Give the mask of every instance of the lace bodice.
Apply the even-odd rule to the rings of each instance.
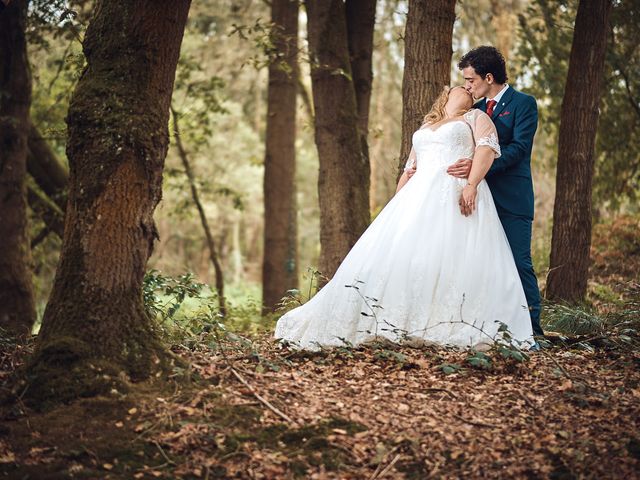
[[[445,167],[461,158],[472,158],[476,148],[483,146],[489,146],[495,153],[496,158],[500,156],[500,148],[494,124],[487,115],[479,110],[471,110],[461,118],[444,123],[433,129],[428,125],[424,125],[412,135],[412,150],[405,166],[405,171],[417,164],[419,168],[423,164],[433,167]]]

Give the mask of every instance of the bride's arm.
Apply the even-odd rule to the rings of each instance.
[[[471,170],[469,174],[467,185],[472,185],[476,187],[486,175],[494,161],[495,153],[489,146],[478,146],[476,150],[473,158]]]
[[[461,199],[461,203],[462,213],[466,216],[470,215],[475,209],[476,205],[477,187],[480,182],[489,170],[494,160],[494,152],[489,146],[481,146],[476,149],[473,159],[471,170],[468,179],[467,184],[463,189]]]
[[[417,164],[416,160],[417,156],[415,151],[413,147],[412,147],[408,158],[405,164],[404,170],[399,180],[397,185],[396,192],[397,193],[402,189],[407,182],[411,176],[410,172],[413,170],[415,171]]]
[[[484,113],[479,111],[474,111],[474,117],[472,127],[476,145],[471,169],[468,179],[467,184],[464,188],[460,200],[461,211],[466,217],[474,211],[476,207],[477,186],[484,178],[496,158],[500,156],[500,149],[496,130],[494,125],[490,118]]]
[[[397,193],[402,189],[409,179],[408,172],[405,170],[402,174],[399,180],[397,186],[395,194],[396,193]]]

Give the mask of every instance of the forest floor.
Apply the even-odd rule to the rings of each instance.
[[[530,355],[529,361],[517,362],[490,355],[490,367],[473,366],[471,353],[432,348],[401,348],[388,344],[311,354],[285,352],[268,338],[256,339],[252,354],[223,357],[206,349],[182,351],[191,361],[192,382],[179,381],[168,387],[151,383],[134,386],[129,393],[81,400],[41,414],[17,404],[4,415],[0,430],[0,477],[30,479],[55,478],[343,478],[363,479],[404,478],[638,478],[640,459],[640,352],[617,348],[620,339],[603,344],[601,339],[554,347]]]
[[[290,351],[272,340],[269,332],[243,336],[216,330],[173,346],[174,352],[189,362],[188,369],[176,369],[170,382],[153,381],[132,385],[127,393],[113,390],[109,396],[81,399],[43,413],[30,409],[18,399],[0,410],[0,478],[35,479],[90,478],[400,479],[445,478],[627,478],[640,477],[640,297],[627,297],[618,287],[631,279],[637,294],[640,251],[636,234],[629,247],[638,254],[618,253],[619,244],[612,245],[609,229],[607,245],[594,242],[592,280],[599,297],[592,302],[609,324],[594,326],[593,315],[577,310],[550,314],[547,325],[589,325],[589,332],[581,335],[554,335],[546,348],[522,357],[496,348],[483,353],[436,347],[409,348],[387,343],[333,349],[315,353]],[[0,384],[5,385],[12,372],[23,363],[32,346],[4,346],[0,360]],[[624,299],[614,306],[606,299],[617,295]]]

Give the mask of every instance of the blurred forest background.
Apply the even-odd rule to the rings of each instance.
[[[232,304],[245,306],[259,316],[263,246],[263,185],[270,39],[270,7],[267,2],[252,0],[200,0],[192,5],[182,46],[171,107],[180,120],[182,147],[187,154],[225,277],[226,296]],[[537,97],[540,117],[534,148],[532,168],[536,198],[533,243],[534,264],[543,285],[549,266],[560,110],[567,73],[577,6],[577,0],[459,0],[456,5],[451,66],[451,85],[462,83],[461,75],[455,66],[461,55],[476,45],[496,45],[506,56],[510,84]],[[640,48],[640,0],[615,1],[611,17],[597,139],[592,212],[596,221],[605,225],[620,215],[638,216],[637,196],[640,191]],[[27,32],[28,52],[33,79],[32,122],[61,166],[65,166],[66,118],[71,95],[84,66],[81,42],[90,17],[92,2],[81,0],[45,2],[35,0],[30,7]],[[394,193],[398,169],[402,123],[403,40],[408,4],[401,0],[381,0],[377,2],[372,63],[373,77],[369,122],[370,188],[370,211],[375,216]],[[200,282],[215,285],[215,273],[179,151],[173,134],[164,172],[163,199],[155,213],[160,238],[148,266],[172,277],[192,271]],[[296,178],[298,271],[302,290],[307,287],[319,260],[318,155],[314,139],[305,9],[299,9],[299,72],[296,120]],[[35,271],[35,294],[40,319],[51,289],[61,242],[33,208],[30,223]],[[31,194],[42,194],[35,182],[30,183]]]

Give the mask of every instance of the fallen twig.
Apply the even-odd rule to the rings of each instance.
[[[299,424],[273,405],[263,397],[255,391],[255,389],[236,371],[234,367],[230,367],[230,370],[239,381],[252,392],[253,395],[268,408],[277,415],[293,425],[299,426]]]
[[[397,446],[392,449],[392,450],[385,454],[377,466],[376,470],[374,472],[369,479],[370,480],[374,480],[378,478],[379,478],[380,474],[382,471],[382,465],[384,464],[384,460],[389,456],[400,448],[401,447]]]
[[[457,414],[453,414],[454,417],[466,423],[476,426],[481,427],[493,428],[497,428],[500,426],[498,425],[492,424],[476,421],[466,419],[463,417]]]
[[[175,465],[176,465],[175,462],[170,459],[166,454],[160,445],[157,441],[155,441],[153,442],[160,452],[161,454],[168,464]]]
[[[517,391],[517,392],[519,395],[532,409],[537,410],[538,410],[538,408],[522,391],[518,390]]]
[[[449,390],[445,388],[427,388],[426,391],[429,392],[442,392],[446,393],[453,398],[456,398],[457,400],[457,395],[456,395],[452,392]]]
[[[402,454],[397,454],[393,459],[387,466],[388,467],[384,468],[376,478],[381,478],[388,473],[395,464],[400,458]]]

